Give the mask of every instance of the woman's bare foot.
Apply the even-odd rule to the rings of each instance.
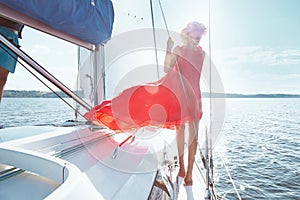
[[[179,170],[177,177],[178,176],[184,178],[185,178],[186,173],[185,170]]]
[[[192,186],[193,185],[193,181],[191,180],[184,180],[184,184],[182,185],[187,186]]]
[[[189,186],[193,184],[192,175],[186,174],[185,178],[184,179],[184,186]]]

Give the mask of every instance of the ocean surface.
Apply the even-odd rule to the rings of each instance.
[[[226,116],[222,131],[222,138],[219,142],[219,149],[215,160],[215,184],[220,194],[228,199],[238,199],[233,188],[229,177],[224,169],[224,162],[227,167],[229,172],[242,199],[264,200],[295,200],[300,199],[300,98],[265,99],[258,98],[254,99],[226,99]]]
[[[61,124],[67,120],[74,119],[74,110],[60,99],[58,98],[3,98],[0,107],[0,126],[8,127],[12,127],[26,125],[32,125],[55,124]],[[74,106],[71,99],[67,98],[63,100],[65,100],[72,106]]]
[[[221,196],[227,199],[239,199],[232,184],[232,179],[238,193],[242,199],[264,200],[272,200],[276,199],[285,200],[300,200],[300,98],[285,98],[281,99],[277,98],[256,98],[250,99],[246,98],[234,99],[226,99],[226,115],[220,139],[214,153],[214,174],[216,189]],[[4,98],[0,106],[0,126],[11,127],[25,125],[60,124],[70,119],[74,119],[74,111],[60,99],[56,98]],[[70,103],[72,104],[70,99],[65,99]]]

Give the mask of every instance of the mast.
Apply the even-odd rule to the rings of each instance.
[[[93,85],[94,85],[92,93],[94,94],[93,100],[93,106],[95,106],[99,104],[102,101],[106,99],[106,94],[105,71],[105,58],[104,45],[99,45],[95,48],[94,52],[93,63]]]
[[[102,44],[100,49],[101,51],[101,75],[103,79],[102,84],[103,85],[102,88],[102,92],[101,97],[102,97],[101,101],[105,100],[107,98],[106,95],[106,81],[105,76],[106,78],[106,73],[105,69],[106,71],[105,55],[105,50],[103,45]],[[98,101],[98,98],[97,99]]]
[[[94,99],[93,103],[93,107],[94,106],[98,104],[98,95],[97,91],[98,77],[98,72],[97,68],[99,60],[96,58],[98,58],[97,56],[97,52],[99,52],[99,47],[96,47],[95,52],[94,50],[93,63],[93,74],[94,76],[92,80],[93,80],[93,88],[90,89],[94,90],[92,92],[93,95],[94,93],[93,101]]]

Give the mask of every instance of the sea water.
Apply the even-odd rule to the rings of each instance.
[[[67,120],[74,119],[74,110],[60,99],[58,98],[3,98],[0,107],[0,126],[5,127],[11,127],[28,125],[59,124],[64,122]],[[74,108],[72,101],[68,98],[63,99],[68,102]]]
[[[215,171],[215,184],[219,193],[227,199],[239,199],[235,191],[232,186],[230,175],[242,199],[264,199],[272,200],[276,199],[285,200],[291,199],[292,200],[300,199],[300,99],[294,98],[288,98],[276,99],[264,98],[247,99],[226,99],[226,116],[222,131],[222,136],[219,142],[221,144],[216,148]],[[224,168],[224,164],[228,167],[229,175]]]
[[[238,199],[236,192],[237,190],[242,199],[263,199],[270,200],[278,199],[282,200],[291,199],[291,200],[300,199],[300,99],[294,98],[275,99],[271,98],[259,98],[251,99],[244,98],[240,99],[226,99],[226,114],[219,141],[214,151],[214,177],[216,189],[220,195],[228,199]],[[25,125],[58,124],[62,123],[67,120],[74,119],[74,111],[60,99],[56,98],[3,98],[0,107],[0,125],[6,127],[11,127]],[[69,98],[65,100],[72,106],[72,102]],[[232,179],[236,189],[232,187]]]

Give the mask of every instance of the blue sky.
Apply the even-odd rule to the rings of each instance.
[[[202,39],[201,44],[208,52],[209,34],[210,34],[211,49],[212,58],[221,76],[226,93],[241,93],[245,94],[264,93],[285,93],[300,94],[300,27],[299,23],[300,17],[300,1],[296,0],[212,0],[210,13],[211,17],[211,28],[206,36]],[[75,84],[77,64],[75,46],[29,29],[25,27],[21,43],[22,48],[69,87],[73,89]],[[208,28],[208,0],[174,1],[168,2],[162,1],[170,29],[179,31],[187,21],[192,20],[202,21]],[[134,24],[144,28],[144,23],[148,23],[150,17],[144,13],[148,8],[149,2],[143,3],[139,1],[140,5],[133,7],[123,7],[130,4],[115,0],[116,12],[122,11],[124,15],[131,14],[131,16],[127,16],[127,23],[122,23],[116,20],[115,29],[125,31],[129,29],[134,29]],[[29,75],[22,67],[18,66],[15,75],[10,75],[5,89],[29,90],[33,89],[47,91],[45,87]],[[163,23],[157,9],[156,19],[157,25],[163,27]],[[144,18],[143,23],[139,20],[130,18],[135,15]]]
[[[223,79],[226,92],[253,93],[300,93],[300,27],[297,22],[300,18],[299,7],[300,9],[300,1],[294,0],[264,0],[260,1],[256,0],[241,0],[237,1],[231,0],[219,0],[213,2],[212,21],[212,32],[213,45],[217,52],[217,58],[216,62]]]

